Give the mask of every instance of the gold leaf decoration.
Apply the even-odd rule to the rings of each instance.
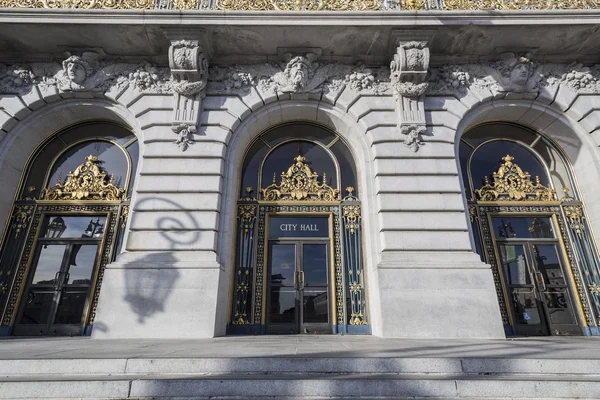
[[[280,185],[277,185],[274,176],[274,182],[266,188],[260,190],[264,200],[268,201],[291,200],[297,201],[301,200],[332,201],[339,200],[339,190],[331,187],[326,184],[326,175],[323,174],[322,184],[318,182],[319,174],[312,171],[310,167],[304,163],[305,157],[299,155],[294,158],[295,163],[290,166],[286,172],[282,172]]]
[[[504,160],[497,172],[492,173],[493,181],[492,185],[485,177],[485,185],[480,189],[475,190],[478,200],[483,201],[557,201],[557,196],[553,189],[543,186],[540,182],[539,177],[536,176],[535,183],[532,181],[529,173],[524,171],[515,163],[513,163],[514,157],[507,155],[501,159]]]
[[[106,172],[102,170],[98,164],[99,162],[98,157],[90,155],[86,157],[86,161],[78,166],[75,171],[69,172],[63,185],[60,178],[58,183],[51,187],[42,190],[41,196],[40,200],[93,200],[116,201],[125,200],[125,190],[116,186],[112,174],[109,178]]]

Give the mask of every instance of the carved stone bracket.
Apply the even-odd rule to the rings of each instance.
[[[173,132],[178,134],[178,138],[174,143],[184,151],[194,142],[193,135],[195,133],[202,106],[202,100],[205,96],[208,79],[208,54],[200,44],[198,39],[190,39],[190,37],[200,35],[204,32],[192,31],[171,32],[171,45],[169,49],[169,63],[175,104],[172,125]]]
[[[428,87],[427,76],[430,57],[428,43],[432,38],[434,32],[425,32],[417,34],[409,31],[396,31],[393,37],[394,52],[390,67],[390,77],[394,98],[400,133],[406,135],[405,144],[415,152],[424,144],[421,135],[426,132],[424,105],[424,95]]]

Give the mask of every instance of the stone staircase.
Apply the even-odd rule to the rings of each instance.
[[[32,398],[39,399],[178,399],[233,398],[265,399],[269,398],[310,399],[336,398],[423,399],[600,399],[600,359],[582,359],[430,357],[304,357],[300,356],[282,357],[263,356],[250,358],[228,357],[161,358],[126,357],[120,358],[22,359],[0,359],[0,399]]]

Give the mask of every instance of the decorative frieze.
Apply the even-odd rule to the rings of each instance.
[[[335,63],[318,63],[314,54],[292,57],[286,54],[287,62],[243,65],[239,65],[227,67],[212,67],[209,71],[209,80],[207,92],[211,94],[219,94],[242,93],[247,92],[251,87],[255,87],[264,93],[289,93],[300,94],[338,92],[345,88],[361,93],[378,95],[388,93],[390,89],[389,80],[389,70],[385,68],[369,68],[360,63],[354,65]]]
[[[483,61],[477,64],[448,65],[432,68],[428,78],[429,84],[427,95],[465,95],[469,90],[474,91],[489,90],[500,93],[528,93],[537,94],[543,90],[552,90],[561,84],[578,93],[600,94],[600,65],[594,65],[587,67],[579,63],[566,64],[546,63],[535,63],[530,53],[520,55],[513,53],[503,53],[499,61]]]
[[[172,86],[166,68],[159,68],[146,62],[136,64],[130,63],[123,63],[101,60],[98,53],[86,52],[81,55],[68,54],[62,62],[21,64],[11,66],[0,64],[0,93],[23,94],[28,92],[36,85],[42,87],[53,87],[60,91],[87,91],[108,92],[114,88],[121,89],[132,86],[139,90],[159,93],[172,91]]]

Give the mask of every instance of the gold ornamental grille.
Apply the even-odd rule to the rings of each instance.
[[[0,8],[58,8],[81,9],[115,9],[124,10],[129,9],[148,10],[152,9],[185,10],[253,11],[355,11],[450,10],[541,10],[564,9],[595,9],[599,6],[596,0],[0,0]]]

